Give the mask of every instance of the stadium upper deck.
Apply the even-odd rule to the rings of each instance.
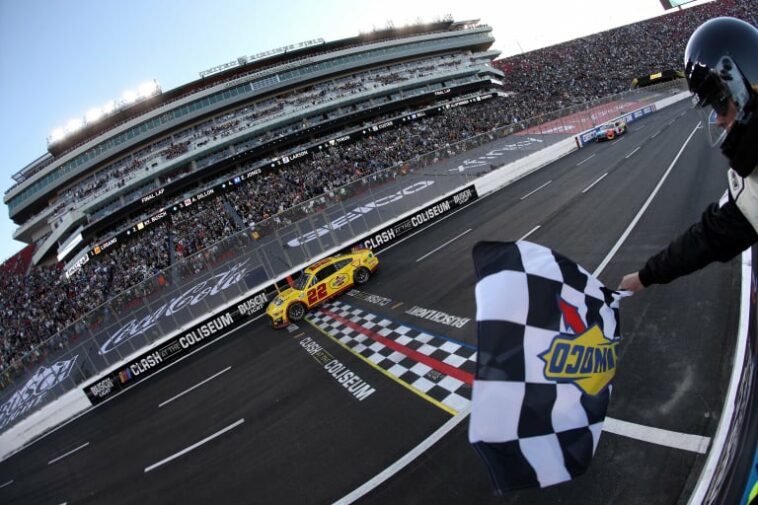
[[[11,217],[19,226],[13,238],[35,245],[34,263],[56,259],[70,262],[127,228],[137,228],[149,204],[154,210],[186,196],[187,190],[201,191],[222,177],[233,178],[250,172],[251,163],[285,163],[306,146],[339,138],[344,131],[386,120],[394,114],[407,114],[436,103],[489,94],[499,89],[502,73],[489,65],[499,52],[488,50],[494,41],[490,27],[479,25],[477,20],[460,22],[448,21],[375,32],[333,42],[313,41],[244,58],[202,73],[198,80],[126,107],[64,138],[49,142],[48,152],[14,175],[15,184],[3,196]]]

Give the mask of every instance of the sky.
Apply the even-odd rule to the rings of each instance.
[[[450,14],[455,20],[476,19],[493,27],[494,47],[504,56],[529,51],[663,14],[660,0],[544,0],[540,1],[442,0],[385,0],[368,2],[361,0],[280,1],[240,0],[163,0],[159,2],[144,0],[0,0],[0,188],[3,193],[13,185],[12,175],[46,151],[46,139],[52,130],[111,100],[118,100],[123,92],[155,78],[165,91],[197,79],[199,72],[244,56],[311,39],[335,40],[384,27],[390,20],[396,27],[422,20],[428,22]],[[0,210],[0,263],[26,245],[11,239],[17,226],[9,219],[6,204]]]

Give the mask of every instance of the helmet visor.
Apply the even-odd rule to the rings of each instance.
[[[696,104],[703,108],[712,108],[716,114],[725,115],[728,109],[728,102],[731,95],[729,88],[724,83],[721,79],[712,72],[708,72],[693,91],[697,100]]]
[[[702,123],[706,132],[709,144],[713,147],[719,146],[723,141],[727,133],[723,121],[719,121],[719,116],[724,116],[728,114],[731,95],[730,89],[715,73],[707,71],[701,74],[698,79],[697,86],[693,86],[693,102],[700,112]]]
[[[708,141],[711,147],[717,147],[721,145],[727,134],[727,130],[723,127],[723,123],[719,122],[718,118],[719,114],[714,107],[708,107],[702,108],[698,108],[701,116],[702,123],[706,132]]]

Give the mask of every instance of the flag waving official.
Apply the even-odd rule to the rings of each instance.
[[[473,255],[477,276],[476,295],[478,343],[478,360],[473,390],[469,440],[486,464],[497,493],[528,487],[545,487],[569,480],[585,472],[596,449],[610,398],[617,362],[617,347],[620,341],[618,303],[623,294],[609,290],[583,268],[567,258],[545,247],[524,241],[510,243],[480,242],[474,247]]]

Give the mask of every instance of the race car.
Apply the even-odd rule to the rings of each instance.
[[[627,125],[625,121],[621,120],[619,120],[602,125],[596,132],[595,137],[596,142],[599,142],[607,140],[611,140],[627,132]]]
[[[278,294],[269,305],[266,312],[271,319],[272,326],[276,328],[284,327],[303,318],[308,310],[344,292],[354,286],[365,284],[378,267],[378,259],[370,249],[354,249],[351,253],[329,257],[321,260],[307,267],[299,277],[286,289]]]

